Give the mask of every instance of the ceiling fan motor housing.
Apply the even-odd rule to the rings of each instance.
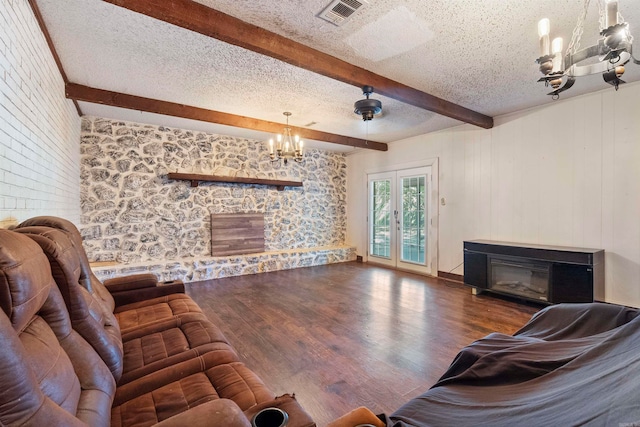
[[[354,107],[354,113],[361,115],[364,121],[372,120],[375,114],[379,114],[382,110],[382,104],[379,100],[373,99],[368,98],[374,90],[372,86],[366,85],[362,87],[363,93],[367,98],[355,102]]]

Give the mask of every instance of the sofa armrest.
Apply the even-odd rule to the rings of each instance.
[[[156,425],[158,427],[181,427],[188,426],[192,427],[207,426],[246,427],[252,427],[245,415],[234,401],[227,399],[217,399],[197,406],[186,411],[164,420]]]
[[[328,424],[327,427],[352,427],[360,425],[371,425],[377,427],[385,427],[386,423],[383,421],[366,407],[360,407],[355,409],[333,421]]]
[[[255,405],[245,411],[246,418],[250,420],[259,412],[263,409],[271,407],[279,408],[287,413],[289,418],[287,426],[296,427],[315,427],[316,425],[312,418],[309,415],[296,400],[294,395],[286,394],[285,395],[279,396],[272,400]]]
[[[143,274],[138,274],[119,277],[104,280],[103,284],[111,293],[145,288],[154,287],[158,285],[158,279],[154,274],[148,273]]]
[[[163,284],[156,284],[156,286],[122,291],[116,292],[112,292],[111,295],[113,296],[116,307],[124,305],[147,300],[163,296],[180,293],[185,293],[184,283],[178,280],[177,281],[167,282]]]
[[[150,273],[144,273],[108,279],[103,282],[104,286],[112,294],[116,306],[128,304],[151,299],[162,296],[185,292],[184,284],[181,280],[159,283],[156,276]]]

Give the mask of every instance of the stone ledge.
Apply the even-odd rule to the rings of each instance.
[[[356,248],[352,246],[326,246],[319,247],[265,252],[241,255],[214,257],[198,257],[167,261],[151,261],[132,264],[100,265],[92,264],[93,273],[101,280],[132,274],[145,273],[154,273],[160,281],[181,280],[185,283],[227,277],[329,264],[356,260]]]

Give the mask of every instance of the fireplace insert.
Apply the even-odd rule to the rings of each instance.
[[[577,302],[591,302],[604,299],[604,251],[599,249],[574,248],[481,240],[464,241],[464,283],[477,291],[487,291],[520,297],[528,300],[546,303]]]
[[[550,263],[544,262],[536,262],[512,257],[496,256],[489,256],[489,281],[487,285],[488,289],[493,291],[515,295],[535,300],[545,301],[549,301],[549,291]]]

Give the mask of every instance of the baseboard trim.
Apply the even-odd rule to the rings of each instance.
[[[438,271],[438,277],[445,279],[463,283],[464,281],[463,275],[456,274],[442,271]]]
[[[399,271],[407,273],[414,274],[427,277],[436,277],[438,276],[422,272],[410,270],[411,269],[400,268],[373,261],[367,261],[367,264],[369,264],[373,266],[385,268],[387,269]]]

